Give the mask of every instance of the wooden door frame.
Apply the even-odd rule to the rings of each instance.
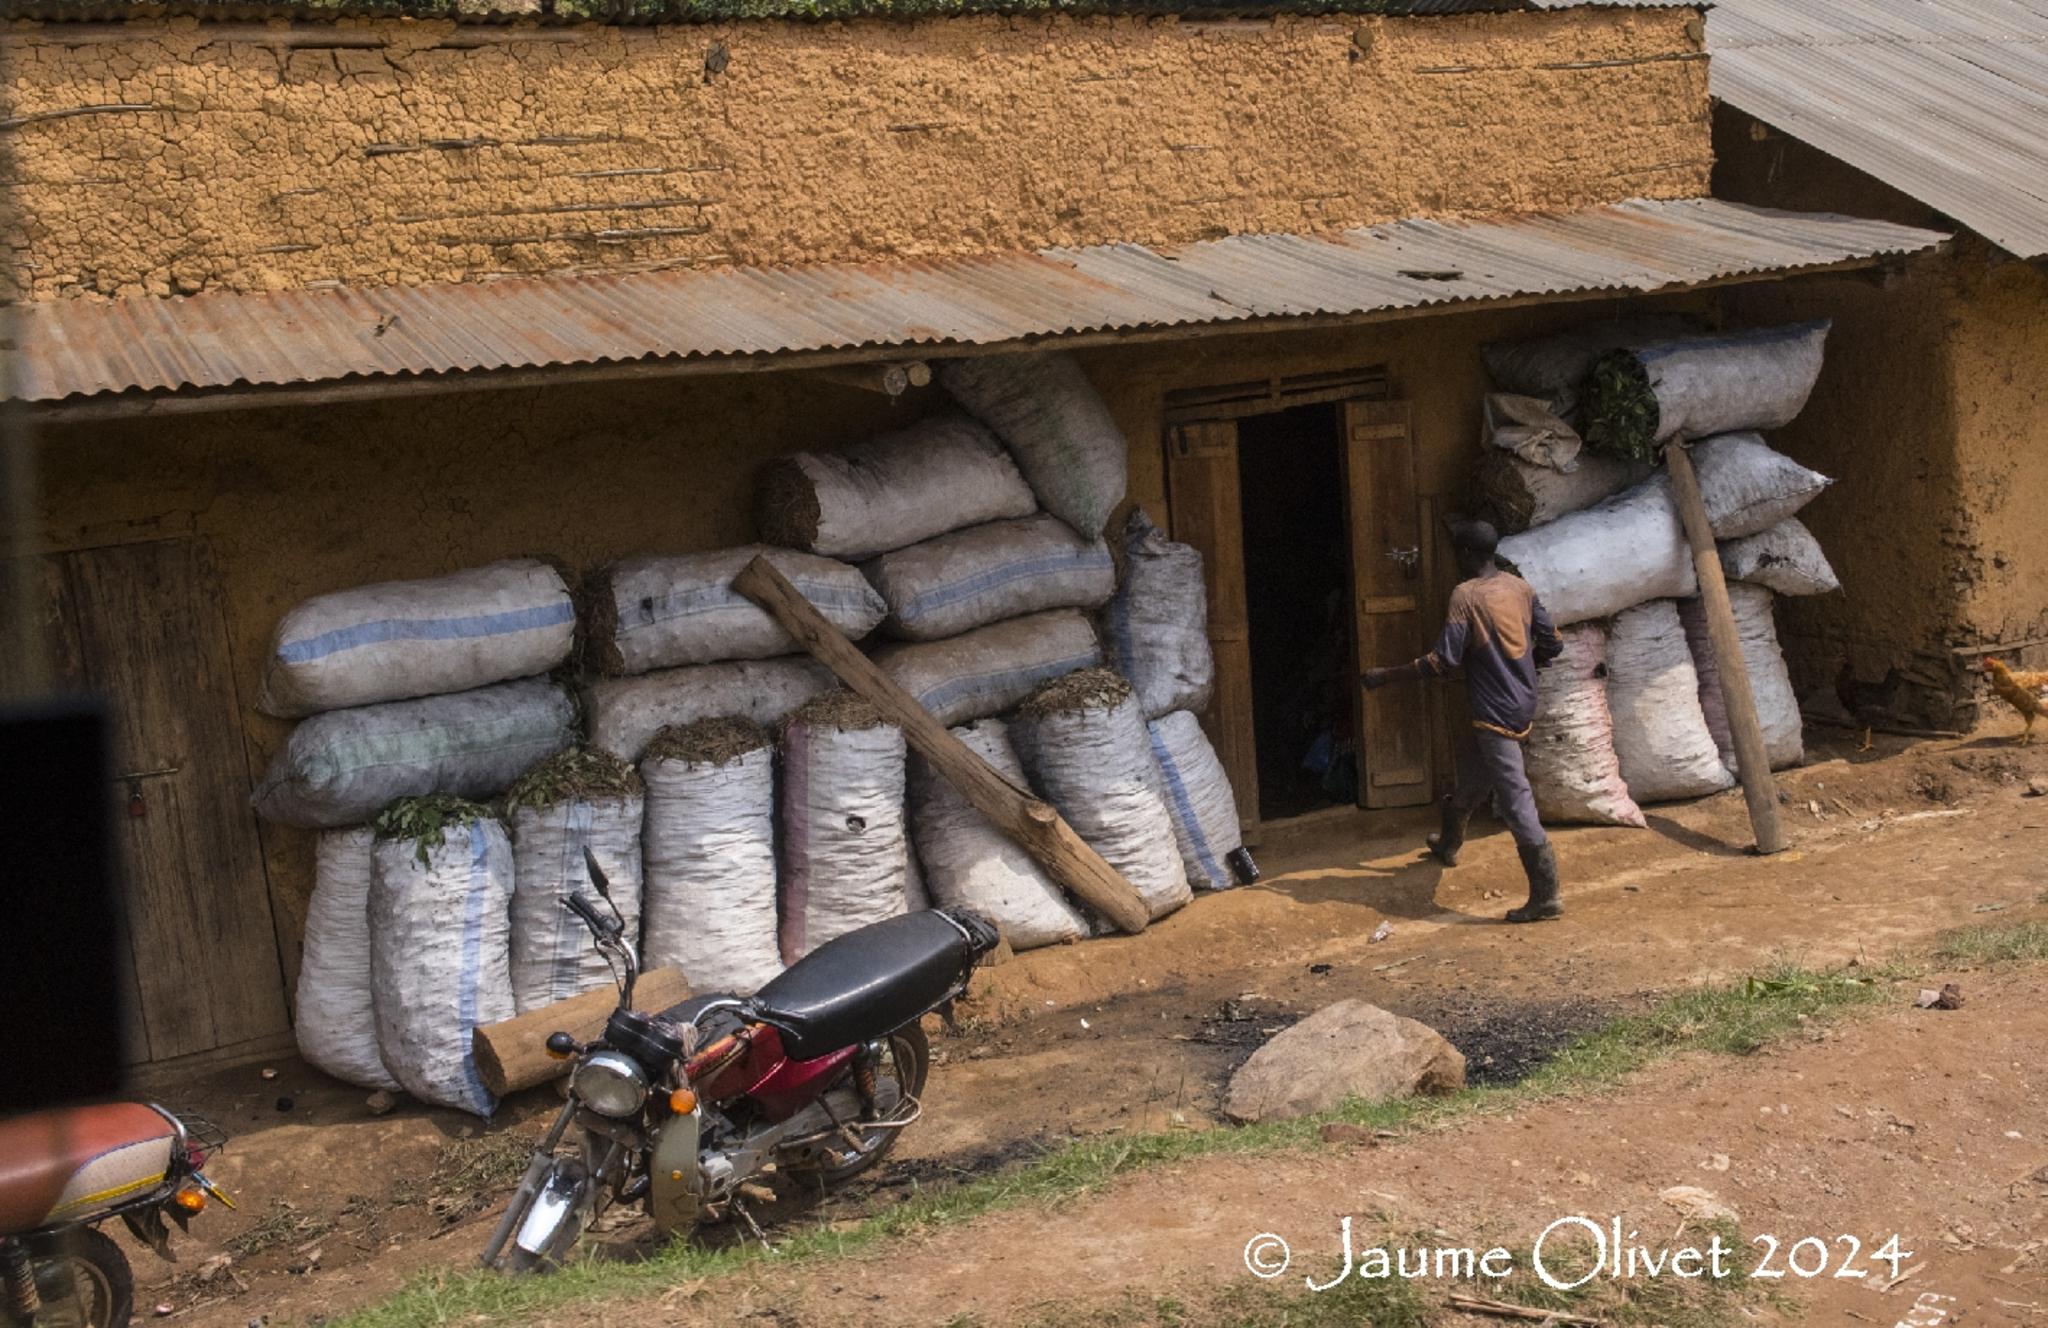
[[[1186,530],[1174,510],[1172,458],[1178,432],[1186,426],[1227,423],[1307,405],[1361,403],[1379,408],[1396,400],[1385,368],[1375,367],[1352,371],[1261,380],[1169,393],[1162,408],[1162,449],[1167,455],[1167,526],[1175,539],[1185,539]],[[1426,781],[1422,786],[1431,797],[1444,776],[1438,734],[1442,727],[1442,711],[1434,688],[1415,702],[1424,707],[1430,738],[1425,751]],[[1417,517],[1421,527],[1421,595],[1435,596],[1437,555],[1430,500],[1424,498]],[[1256,736],[1251,737],[1251,799],[1240,799],[1240,817],[1245,823],[1247,842],[1256,842],[1260,824],[1256,795]],[[1232,717],[1212,713],[1204,717],[1213,742],[1225,726],[1235,722],[1250,731],[1250,716]],[[1360,799],[1362,806],[1370,780],[1363,743],[1358,751]],[[1344,498],[1347,531],[1354,521],[1348,484]],[[1338,445],[1341,458],[1347,445],[1340,412]],[[1360,646],[1356,621],[1351,629],[1353,656]],[[1420,607],[1426,619],[1434,608],[1427,601]],[[1241,509],[1237,548],[1242,549]],[[1225,691],[1219,676],[1217,696]],[[1240,772],[1230,771],[1235,783]]]

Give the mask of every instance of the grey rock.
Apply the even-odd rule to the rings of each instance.
[[[1465,1058],[1439,1034],[1422,1024],[1358,1000],[1344,1000],[1325,1007],[1268,1041],[1232,1076],[1224,1113],[1242,1123],[1294,1118],[1330,1109],[1353,1097],[1374,1102],[1422,1093],[1451,1093],[1465,1086]]]

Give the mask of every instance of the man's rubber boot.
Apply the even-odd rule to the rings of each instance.
[[[1505,920],[1511,923],[1524,923],[1555,919],[1562,916],[1556,859],[1553,847],[1547,843],[1537,847],[1518,846],[1518,852],[1529,883],[1529,897],[1525,905],[1507,912]]]
[[[1472,813],[1471,809],[1459,809],[1452,798],[1448,795],[1439,800],[1441,828],[1437,834],[1428,835],[1425,840],[1428,851],[1445,867],[1455,867]]]

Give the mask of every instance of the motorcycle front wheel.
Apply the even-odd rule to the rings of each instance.
[[[125,1328],[132,1316],[133,1278],[127,1258],[113,1240],[98,1230],[80,1227],[38,1240],[30,1246],[31,1265],[42,1304],[34,1321],[35,1328]]]
[[[921,1100],[930,1066],[929,1042],[920,1024],[912,1022],[883,1039],[883,1053],[876,1068],[876,1095],[879,1114],[886,1121],[910,1102]],[[837,1163],[818,1166],[812,1173],[826,1186],[836,1186],[877,1164],[893,1147],[902,1128],[861,1130],[862,1148],[834,1154],[844,1159]]]

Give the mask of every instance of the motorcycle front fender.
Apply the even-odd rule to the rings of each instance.
[[[648,1210],[658,1229],[668,1235],[683,1234],[696,1226],[702,1202],[702,1184],[699,1160],[701,1129],[701,1108],[693,1108],[689,1113],[671,1116],[659,1127],[648,1165],[649,1175]]]
[[[592,1192],[596,1181],[576,1158],[559,1158],[529,1204],[513,1235],[513,1249],[547,1265],[561,1262],[589,1222]]]

